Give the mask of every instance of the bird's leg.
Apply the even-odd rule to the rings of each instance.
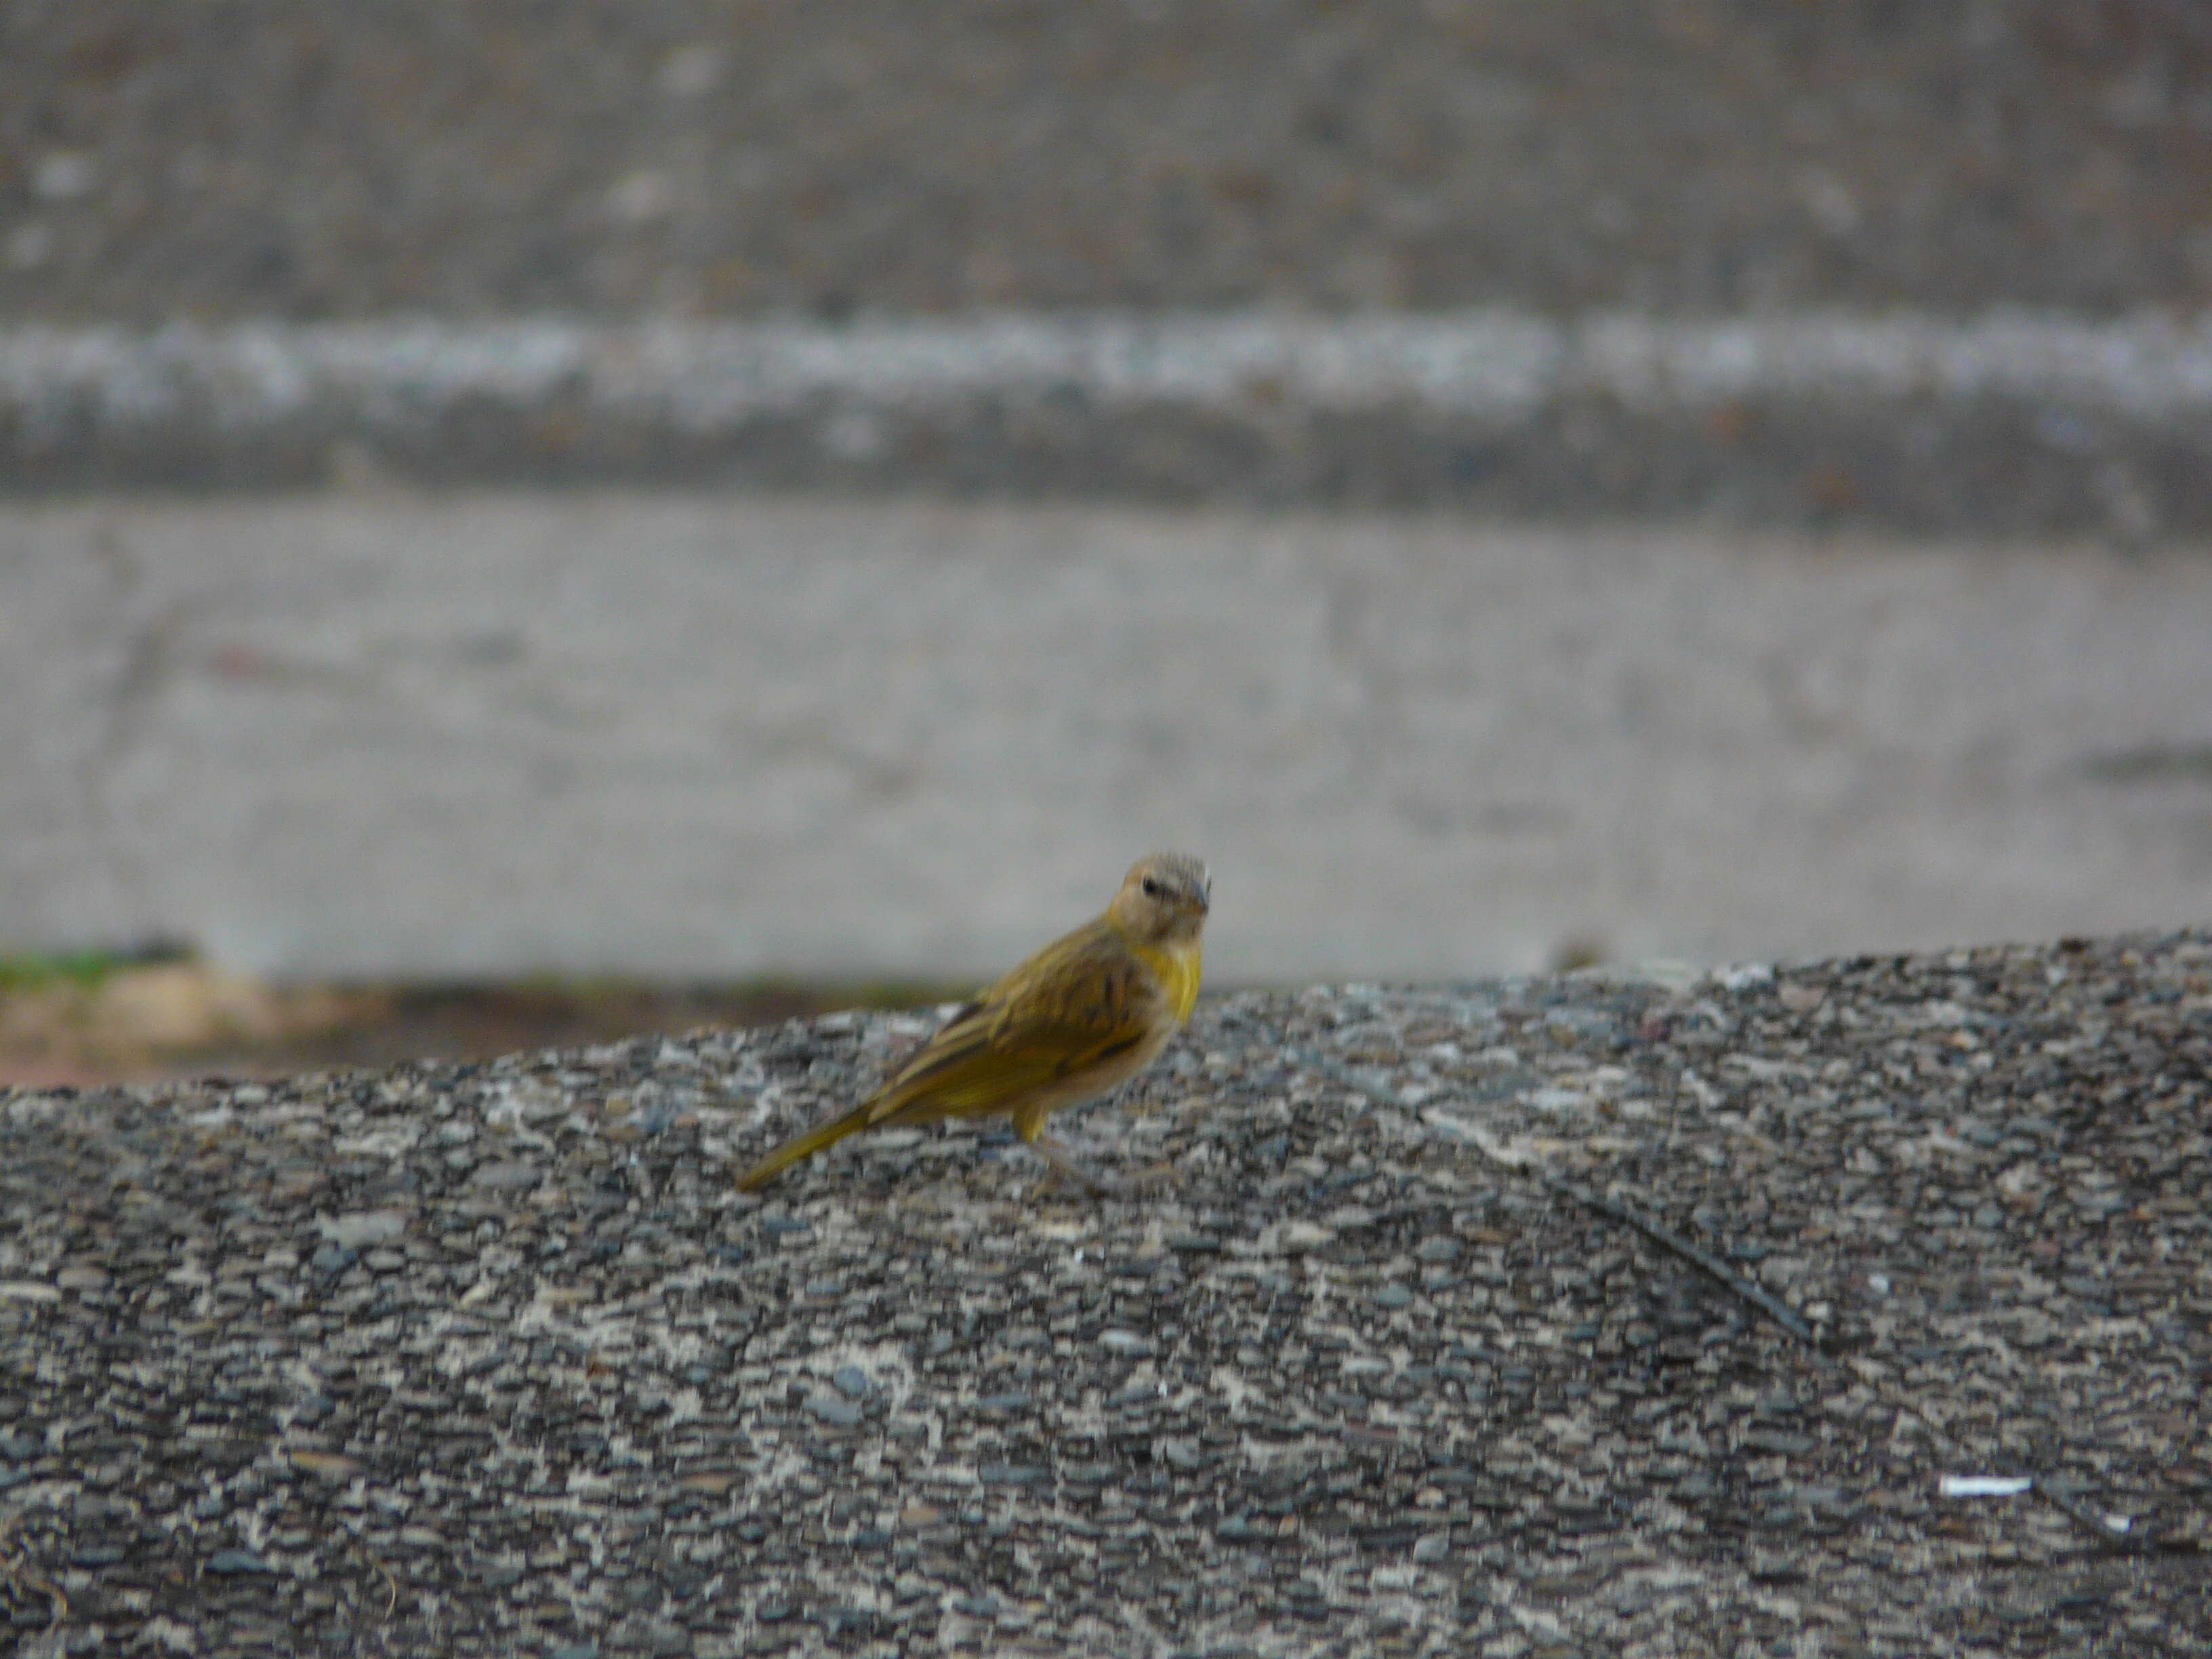
[[[1119,1196],[1124,1190],[1122,1183],[1099,1172],[1090,1170],[1076,1161],[1062,1144],[1050,1137],[1040,1134],[1028,1141],[1033,1151],[1044,1158],[1058,1176],[1082,1186],[1097,1197]]]
[[[1169,1184],[1176,1172],[1176,1165],[1171,1158],[1159,1159],[1131,1176],[1122,1177],[1127,1190],[1150,1189]],[[1133,1082],[1123,1085],[1121,1091],[1121,1109],[1126,1115],[1142,1115],[1161,1109],[1161,1103],[1148,1099],[1147,1092],[1139,1083]]]
[[[1048,1162],[1060,1176],[1078,1183],[1099,1197],[1115,1195],[1121,1190],[1120,1184],[1100,1174],[1086,1170],[1074,1159],[1065,1146],[1043,1133],[1049,1109],[1033,1104],[1020,1108],[1012,1114],[1013,1127],[1023,1140]]]

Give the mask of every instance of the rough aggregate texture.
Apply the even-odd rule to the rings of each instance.
[[[1102,1164],[1170,1166],[1155,1190],[1099,1203],[1047,1186],[1016,1143],[979,1132],[882,1133],[847,1144],[758,1198],[730,1191],[732,1164],[849,1097],[927,1024],[858,1016],[445,1067],[0,1100],[0,1606],[21,1651],[651,1654],[894,1651],[1666,1655],[2197,1654],[2212,1637],[2212,934],[2185,934],[1654,979],[1589,975],[1404,990],[1360,987],[1212,1001],[1120,1115],[1077,1118],[1069,1132]],[[1726,1284],[1575,1194],[1600,1195],[1716,1255],[1808,1324],[1808,1348]],[[2066,1502],[1942,1497],[1942,1474],[2035,1474]]]

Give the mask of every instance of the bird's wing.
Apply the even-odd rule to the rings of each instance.
[[[868,1121],[878,1124],[911,1108],[930,1116],[1010,1109],[1032,1091],[1106,1064],[1142,1043],[1154,1030],[1160,994],[1157,978],[1103,921],[1091,923],[1036,952],[942,1027],[869,1103]]]

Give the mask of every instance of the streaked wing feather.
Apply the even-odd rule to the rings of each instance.
[[[1151,1032],[1158,991],[1150,973],[1105,923],[1094,922],[1045,947],[991,988],[937,1033],[886,1085],[869,1107],[869,1122],[878,1123],[919,1107],[928,1116],[1008,1109],[1031,1091],[1108,1062],[1143,1042]]]

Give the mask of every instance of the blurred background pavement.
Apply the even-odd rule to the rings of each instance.
[[[420,1018],[391,1042],[467,1048],[944,988],[989,972],[1096,906],[1136,852],[1183,844],[1213,861],[1219,902],[1209,961],[1220,982],[1450,975],[1601,960],[1802,956],[2201,921],[2212,872],[2212,21],[2182,0],[1748,8],[1698,0],[1352,5],[234,4],[187,9],[27,1],[0,15],[0,1077],[143,1064],[111,1003],[228,1064],[278,1035],[393,1018],[414,987],[483,986],[473,1039]],[[198,960],[117,977],[116,959],[145,951]]]

